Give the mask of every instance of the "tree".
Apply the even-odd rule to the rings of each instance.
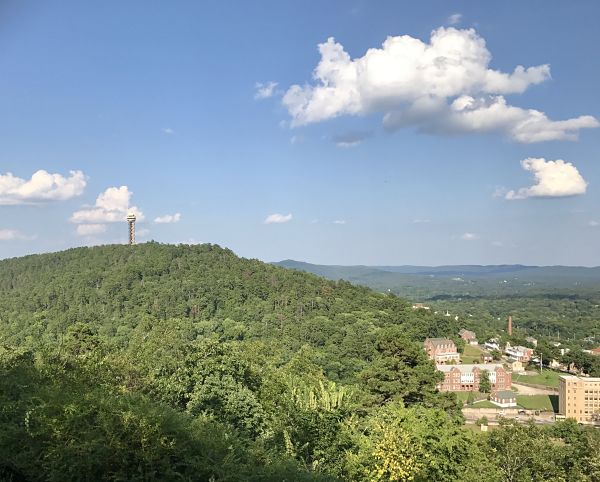
[[[489,374],[488,370],[482,370],[480,374],[479,389],[480,393],[490,393],[491,391],[491,383],[489,378]]]
[[[377,355],[371,364],[359,375],[370,397],[370,402],[374,405],[380,405],[393,400],[397,401],[402,400],[406,405],[423,401],[427,396],[436,393],[436,384],[444,377],[441,373],[436,371],[434,366],[428,359],[422,347],[406,338],[403,329],[399,327],[384,329],[379,336],[376,343]]]
[[[562,480],[572,480],[567,475],[559,462],[562,458],[561,448],[551,440],[547,433],[532,423],[525,425],[521,425],[515,421],[501,420],[500,427],[489,434],[488,445],[491,450],[490,454],[501,474],[501,481],[508,482]]]

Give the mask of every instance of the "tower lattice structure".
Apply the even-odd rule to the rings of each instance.
[[[131,213],[127,215],[127,220],[129,228],[129,245],[134,245],[135,243],[135,227],[136,217],[134,213]]]

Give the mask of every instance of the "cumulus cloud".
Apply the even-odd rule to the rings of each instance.
[[[157,217],[154,219],[154,223],[158,224],[162,224],[175,223],[179,222],[181,218],[181,213],[176,213],[172,215],[166,215]]]
[[[14,176],[11,172],[0,175],[0,204],[8,205],[26,204],[53,201],[62,201],[67,200],[82,194],[87,184],[86,177],[82,171],[70,171],[69,176],[64,176],[60,174],[53,174],[43,170],[39,170],[34,173],[30,179],[24,179]]]
[[[477,239],[480,237],[476,234],[471,232],[464,232],[459,238],[465,241],[472,241]]]
[[[384,126],[391,130],[414,125],[422,131],[439,134],[499,132],[518,142],[535,142],[560,139],[574,140],[580,129],[600,126],[595,117],[583,116],[562,121],[553,121],[542,112],[532,109],[524,109],[507,104],[504,94],[516,94],[524,92],[529,86],[541,83],[550,78],[550,67],[546,64],[528,67],[518,66],[510,74],[489,68],[491,57],[484,40],[473,29],[440,28],[432,32],[429,44],[407,35],[387,38],[381,48],[371,48],[361,57],[352,59],[341,44],[331,38],[318,46],[322,58],[313,73],[314,83],[302,86],[293,84],[284,94],[283,103],[292,118],[291,125],[298,126],[330,119],[344,115],[362,115],[378,112],[384,113]]]
[[[24,234],[17,230],[11,229],[0,229],[0,241],[26,240],[33,240],[37,236],[29,236]]]
[[[463,15],[459,13],[454,13],[448,17],[447,22],[450,25],[455,25],[459,24],[462,20]]]
[[[127,186],[110,187],[98,196],[94,206],[84,208],[73,213],[70,219],[71,222],[79,224],[79,223],[98,224],[117,222],[124,222],[128,213],[134,213],[139,221],[144,221],[144,215],[138,207],[134,206],[130,206],[130,200],[133,193],[129,190]]]
[[[255,87],[256,91],[254,97],[256,100],[260,100],[272,97],[276,93],[276,89],[279,83],[272,81],[264,83],[256,82]]]
[[[168,128],[162,128],[162,132],[168,135],[174,134],[174,130],[171,128],[166,127]]]
[[[275,213],[266,217],[265,221],[264,219],[264,224],[275,224],[286,223],[292,220],[292,214],[285,215],[277,213]]]
[[[353,131],[342,134],[335,135],[331,138],[337,147],[346,148],[356,147],[373,134],[371,132],[361,131]]]
[[[107,228],[107,224],[81,224],[77,226],[76,231],[79,236],[91,236],[101,234],[106,232]]]
[[[588,226],[592,227],[596,227],[600,225],[600,222],[599,222],[595,220],[591,220],[588,222]]]
[[[529,187],[521,188],[517,190],[511,190],[506,193],[505,198],[509,200],[525,199],[531,197],[563,197],[584,194],[587,188],[587,183],[573,164],[560,159],[558,160],[546,160],[543,158],[528,158],[520,162],[522,166],[526,171],[533,173],[535,184]]]
[[[344,225],[346,224],[346,220],[341,220],[342,219],[338,220],[334,220],[333,223],[333,224]]]

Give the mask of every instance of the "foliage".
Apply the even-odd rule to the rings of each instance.
[[[364,480],[465,481],[480,480],[483,473],[490,480],[542,480],[598,480],[600,445],[598,434],[567,422],[547,429],[522,427],[505,423],[488,435],[476,435],[465,429],[456,394],[436,392],[441,376],[423,350],[422,339],[437,336],[457,337],[461,324],[453,318],[411,309],[409,304],[396,296],[236,257],[231,251],[213,245],[171,246],[150,243],[136,246],[102,246],[0,261],[0,480],[55,481],[84,480],[186,480],[241,481]],[[571,361],[585,366],[586,359],[575,352]],[[543,460],[557,462],[554,469]]]

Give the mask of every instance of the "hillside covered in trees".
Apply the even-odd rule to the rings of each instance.
[[[453,319],[413,310],[407,302],[393,295],[237,257],[231,251],[213,245],[177,246],[149,243],[136,246],[102,246],[0,261],[0,480],[42,481],[97,480],[360,480],[474,481],[482,478],[494,481],[557,480],[600,481],[600,437],[597,431],[584,429],[568,421],[548,428],[505,424],[488,434],[476,434],[465,428],[455,395],[438,393],[434,387],[440,376],[422,351],[421,341],[428,336],[456,336],[459,327]]]

